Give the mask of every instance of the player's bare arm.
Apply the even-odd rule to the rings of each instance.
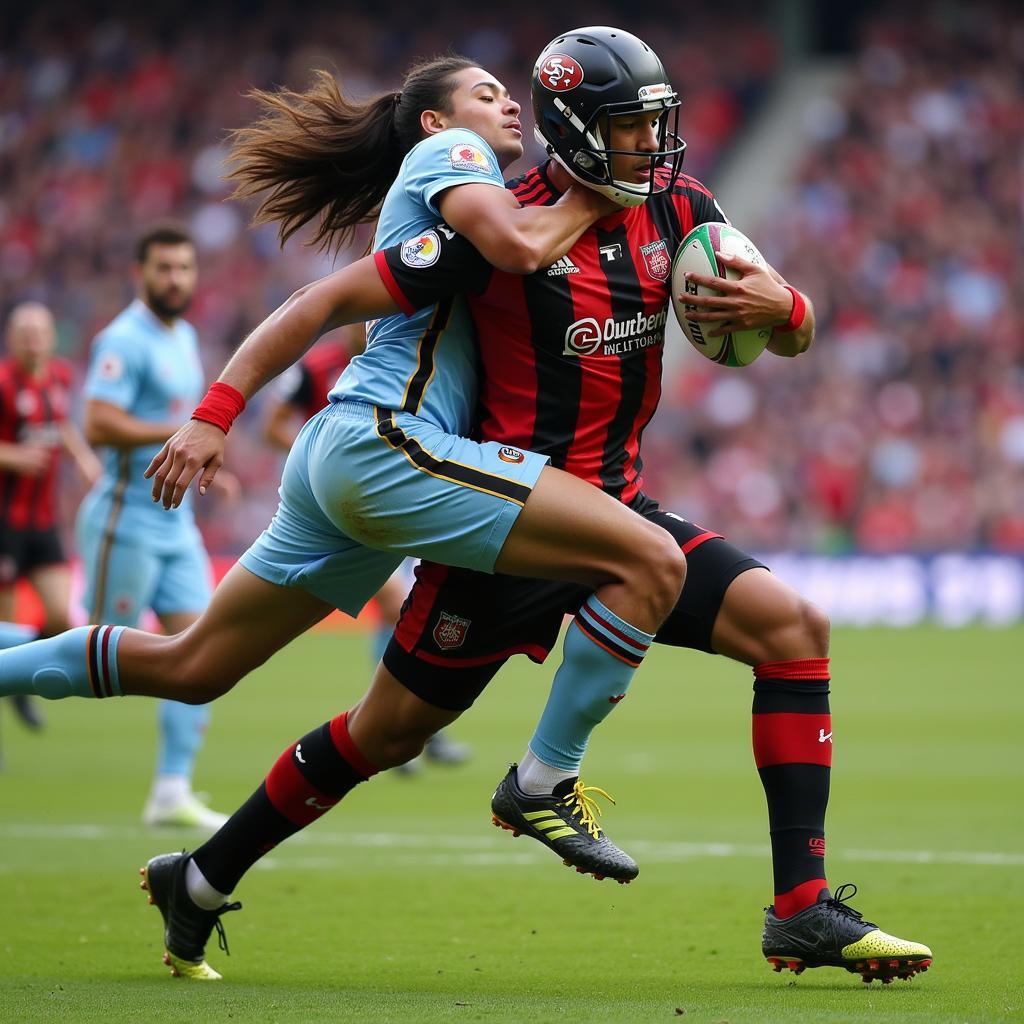
[[[5,470],[24,475],[36,476],[44,472],[50,461],[50,452],[48,448],[35,444],[0,442],[0,470]]]
[[[593,190],[573,184],[552,207],[520,207],[512,193],[480,182],[452,187],[442,194],[439,205],[443,217],[456,231],[465,236],[492,265],[502,271],[519,274],[528,274],[553,263],[568,251],[591,224],[619,209],[613,202]]]
[[[742,275],[737,281],[709,275],[691,274],[687,277],[691,282],[716,290],[720,295],[686,295],[686,302],[696,309],[690,315],[695,321],[718,323],[717,329],[708,335],[716,337],[736,331],[783,325],[788,321],[794,306],[794,297],[784,279],[771,267],[760,267],[740,257],[719,251],[717,256],[722,263],[737,270]],[[805,295],[806,314],[799,328],[791,332],[775,332],[766,348],[774,354],[789,357],[795,356],[807,350],[813,342],[815,326],[813,308],[809,299]]]
[[[270,380],[298,360],[321,335],[342,325],[393,314],[401,311],[379,276],[373,257],[366,257],[316,282],[300,288],[254,330],[234,354],[217,380],[232,387],[248,400]],[[223,462],[226,434],[218,427],[208,422],[192,419],[168,437],[144,474],[146,478],[153,478],[153,501],[161,501],[166,509],[178,507],[190,483],[201,473],[199,492],[204,495]]]
[[[176,424],[151,422],[131,415],[118,405],[98,399],[91,399],[86,402],[84,413],[84,435],[89,445],[128,449],[166,441],[177,428]]]
[[[74,424],[65,420],[60,426],[61,441],[65,449],[71,457],[78,471],[84,480],[91,486],[102,476],[102,464],[89,446],[80,432]]]

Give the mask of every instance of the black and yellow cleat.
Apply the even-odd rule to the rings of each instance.
[[[785,919],[776,918],[773,907],[767,908],[762,944],[763,954],[776,972],[786,969],[798,974],[808,967],[839,967],[862,976],[867,984],[876,979],[887,985],[896,977],[907,981],[917,973],[927,971],[932,962],[932,951],[925,945],[898,938],[882,931],[845,903],[856,894],[856,886],[848,883],[839,887],[833,897],[826,888],[822,890],[816,903]]]
[[[204,910],[196,905],[187,892],[185,874],[189,857],[186,852],[161,855],[153,858],[140,870],[143,880],[139,886],[149,893],[149,902],[156,905],[163,916],[165,953],[162,961],[170,967],[172,976],[196,980],[219,980],[222,976],[205,961],[205,946],[212,931],[217,930],[220,948],[229,955],[225,932],[220,917],[223,913],[242,909],[239,902],[227,903],[216,910]]]
[[[590,873],[598,880],[613,878],[621,884],[627,884],[638,875],[638,868],[634,860],[614,844],[603,832],[597,820],[600,810],[592,793],[614,801],[606,792],[596,787],[587,787],[578,779],[568,779],[558,785],[551,794],[540,796],[528,795],[519,788],[516,775],[517,765],[513,763],[492,797],[492,820],[495,826],[511,831],[514,836],[529,835],[547,846],[563,859],[563,863],[582,873]]]

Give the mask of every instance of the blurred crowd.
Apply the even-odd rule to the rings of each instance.
[[[669,388],[660,423],[645,443],[651,489],[693,518],[756,548],[878,552],[983,549],[1024,553],[1024,20],[1020,9],[946,5],[866,21],[853,74],[839,98],[810,100],[805,113],[811,145],[787,193],[779,196],[769,223],[747,227],[769,260],[815,301],[818,321],[817,354],[790,362],[766,356],[747,370],[729,371],[691,361]]]
[[[767,357],[746,371],[690,362],[666,386],[662,409],[645,438],[648,489],[678,511],[749,546],[824,550],[971,547],[1024,550],[1024,382],[1022,378],[1021,157],[1024,127],[1024,16],[940,8],[943,16],[883,17],[867,21],[846,94],[808,105],[808,154],[772,222],[750,230],[773,263],[816,301],[819,354],[790,363]],[[454,49],[478,59],[528,105],[528,76],[537,51],[554,33],[577,24],[620,23],[656,46],[684,100],[687,170],[714,186],[715,166],[778,72],[779,46],[754,5],[731,19],[690,18],[682,32],[666,32],[665,10],[625,11],[620,3],[571,1],[553,9],[529,7],[513,16],[458,0],[438,7],[427,21],[396,0],[299,7],[231,4],[73,5],[61,1],[0,16],[0,312],[28,297],[48,303],[57,317],[62,352],[83,368],[91,337],[131,299],[130,243],[142,224],[172,214],[191,224],[200,253],[201,283],[189,315],[202,337],[207,371],[214,373],[247,332],[299,284],[328,272],[332,264],[296,241],[280,252],[273,229],[248,227],[248,209],[224,199],[225,133],[253,118],[247,89],[284,84],[301,89],[313,67],[331,66],[352,95],[394,87],[414,57]],[[232,431],[230,459],[243,478],[247,500],[226,514],[203,517],[212,549],[237,553],[264,527],[273,509],[280,460],[260,441],[260,404]],[[539,158],[532,146],[519,169]]]
[[[50,305],[57,317],[61,352],[83,366],[92,336],[131,299],[130,245],[141,224],[170,214],[189,222],[198,243],[201,281],[188,317],[199,328],[207,370],[214,374],[244,335],[298,286],[331,270],[331,264],[297,241],[280,252],[274,230],[248,227],[249,210],[225,197],[225,133],[252,120],[256,106],[244,96],[251,87],[306,86],[314,67],[332,67],[350,95],[364,96],[399,85],[404,71],[416,58],[455,49],[480,61],[527,107],[522,118],[531,149],[512,173],[524,170],[539,158],[529,115],[528,80],[536,55],[554,34],[577,25],[622,22],[622,5],[573,0],[556,8],[509,12],[458,0],[434,8],[429,19],[399,0],[364,3],[288,5],[177,2],[74,4],[56,0],[41,7],[0,11],[0,316],[17,301],[32,297]],[[630,28],[656,44],[691,108],[689,167],[709,169],[773,76],[777,59],[774,39],[756,20],[741,32],[710,26],[669,41],[655,18],[629,14]],[[226,515],[204,515],[203,530],[212,549],[237,553],[262,529],[274,507],[280,459],[261,443],[259,402],[232,433],[231,463],[243,475],[247,501]],[[729,61],[717,65],[708,54],[713,50],[729,54]]]

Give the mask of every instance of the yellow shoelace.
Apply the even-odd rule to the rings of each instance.
[[[614,805],[615,801],[608,793],[599,787],[584,786],[581,779],[577,779],[572,791],[563,798],[562,802],[569,808],[572,815],[579,814],[581,823],[588,831],[594,840],[601,839],[601,827],[597,820],[602,811],[598,803],[590,794],[597,794],[607,799]]]

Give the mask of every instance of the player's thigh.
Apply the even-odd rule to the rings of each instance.
[[[508,537],[496,567],[499,571],[547,579],[568,580],[594,587],[623,578],[624,570],[635,568],[650,576],[652,586],[660,585],[661,573],[679,564],[673,596],[677,593],[684,564],[679,551],[661,530],[629,508],[592,485],[569,474],[549,466],[544,470]]]
[[[764,567],[736,578],[727,591],[715,624],[712,643],[719,653],[752,666],[773,661],[826,657],[829,649],[829,625],[827,617],[793,588],[773,575]]]
[[[85,578],[83,602],[90,622],[132,626],[136,625],[143,610],[150,607],[160,576],[161,558],[142,544],[126,543],[102,530],[83,530],[80,534],[80,552]]]

